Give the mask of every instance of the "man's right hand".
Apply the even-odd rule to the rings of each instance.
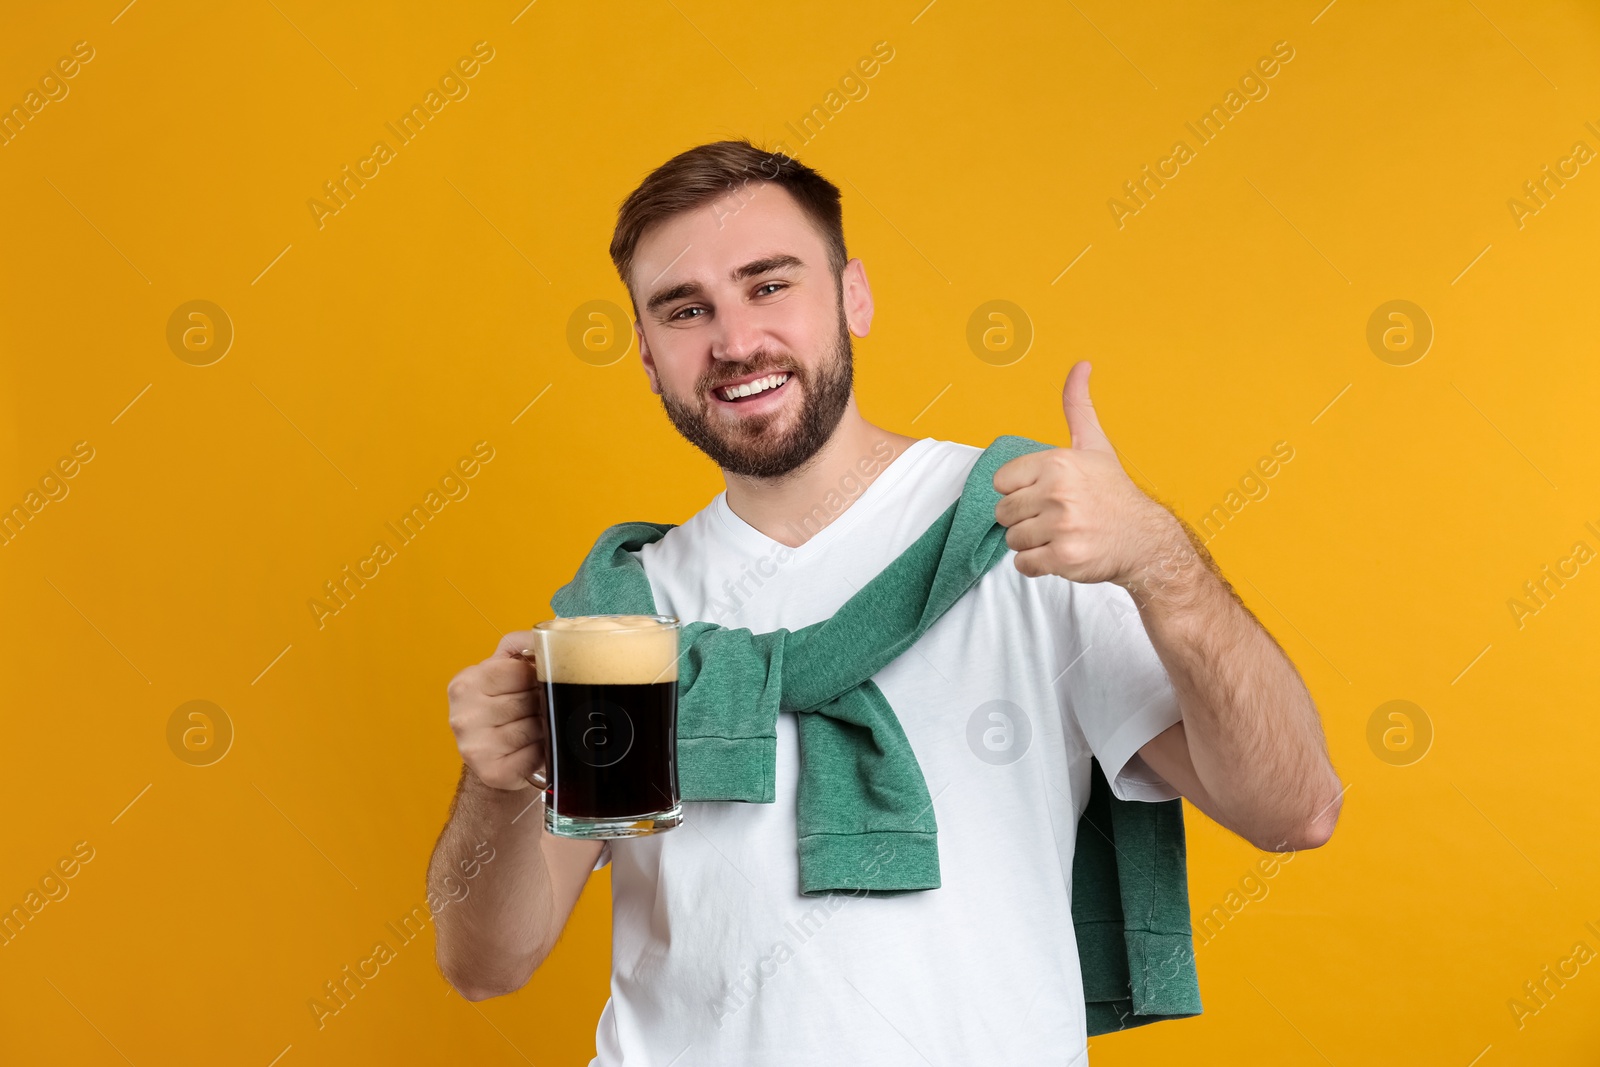
[[[449,720],[462,759],[474,775],[487,786],[514,792],[532,784],[542,789],[547,775],[547,736],[542,687],[535,675],[532,630],[505,634],[492,656],[459,672],[448,685]]]

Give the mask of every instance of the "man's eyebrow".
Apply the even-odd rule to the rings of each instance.
[[[683,298],[695,295],[702,291],[699,282],[685,282],[657,292],[649,298],[646,307],[646,311],[652,314],[662,307]]]
[[[731,281],[737,282],[777,270],[794,269],[803,269],[805,263],[797,257],[789,254],[774,254],[757,259],[733,269],[729,276]],[[653,313],[663,306],[680,299],[700,294],[702,290],[700,283],[691,281],[681,283],[660,291],[650,297],[646,306],[647,313]]]
[[[734,269],[730,274],[730,280],[739,281],[780,269],[796,269],[803,268],[804,264],[798,257],[788,254],[776,254],[761,258]]]

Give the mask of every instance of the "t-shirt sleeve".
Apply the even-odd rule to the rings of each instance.
[[[605,841],[603,845],[592,871],[597,871],[611,862],[611,850],[609,841]]]
[[[1176,693],[1148,635],[1129,591],[1114,583],[1067,583],[1073,622],[1059,646],[1065,671],[1058,682],[1087,742],[1119,799],[1154,802],[1175,799],[1181,794],[1155,772],[1137,752],[1143,745],[1182,719]]]

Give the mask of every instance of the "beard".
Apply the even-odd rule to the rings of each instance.
[[[802,385],[802,407],[787,432],[770,432],[777,420],[788,417],[785,410],[727,420],[712,415],[709,391],[721,375],[709,376],[699,384],[694,399],[686,401],[663,389],[661,400],[668,418],[681,435],[729,474],[759,478],[776,478],[790,473],[812,458],[832,436],[848,405],[853,389],[853,345],[841,304],[837,332],[827,358],[811,373],[771,356],[765,349],[757,351],[741,368],[743,374],[789,372],[792,378],[783,388]]]

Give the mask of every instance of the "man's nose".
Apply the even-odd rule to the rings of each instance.
[[[712,354],[715,359],[737,362],[745,362],[764,345],[764,336],[760,322],[759,309],[735,303],[731,305],[720,306],[717,311],[712,342]]]

